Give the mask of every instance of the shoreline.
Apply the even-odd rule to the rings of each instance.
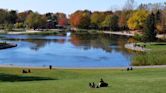
[[[0,46],[0,50],[5,49],[16,47],[17,47],[17,44],[7,43],[1,43]]]
[[[134,37],[134,34],[121,31],[114,32],[110,31],[102,31],[106,34],[119,35],[125,36],[129,36]]]
[[[49,31],[58,32],[62,31],[64,29],[44,29],[40,31],[41,30],[37,30],[29,29],[30,30],[21,31],[23,32],[19,31],[20,32],[16,31],[6,32],[2,30],[0,30],[0,32],[5,33],[10,35],[11,34],[12,35],[13,33],[13,35],[26,34],[40,33]],[[125,31],[115,31],[117,32],[109,31],[96,31],[98,32],[102,32],[106,34],[118,35],[123,36],[127,36],[134,37],[135,34],[131,32]],[[164,34],[157,34],[157,36],[156,37],[160,39],[165,38],[166,35]],[[92,30],[88,30],[86,31],[90,31]]]
[[[9,31],[7,32],[3,30],[0,30],[1,33],[9,34],[10,35],[14,35],[27,34],[40,33],[51,31],[54,32],[59,32],[63,30],[61,29],[50,29],[46,30],[48,29],[37,30],[29,29],[30,30],[20,31]]]
[[[152,50],[150,49],[149,49],[139,46],[135,46],[134,43],[127,43],[126,45],[125,43],[125,48],[130,50],[143,52]]]
[[[127,69],[128,67],[57,67],[53,66],[53,69],[74,69],[72,70],[77,69],[81,69],[85,70],[92,69],[92,70],[95,69]],[[0,68],[24,68],[39,69],[49,69],[49,66],[23,66],[9,65],[0,65]],[[129,67],[133,67],[134,69],[138,69],[153,68],[166,68],[166,65],[152,65],[150,66],[129,66]]]

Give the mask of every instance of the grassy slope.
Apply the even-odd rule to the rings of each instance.
[[[146,53],[144,53],[140,55],[135,56],[133,59],[133,65],[137,65],[135,66],[142,65],[166,65],[166,43],[154,43],[150,44],[146,44],[146,48],[151,49],[151,50]]]
[[[165,93],[166,89],[165,90],[166,82],[166,68],[146,69],[136,69],[133,71],[128,71],[130,72],[119,70],[68,70],[52,70],[52,71],[45,69],[32,69],[33,73],[29,74],[21,74],[21,69],[15,68],[0,68],[0,93]],[[110,84],[111,84],[111,86],[107,88],[93,89],[89,88],[88,85],[89,82],[95,82],[97,83],[100,79],[101,77]],[[41,80],[43,79],[51,79],[49,80]],[[50,80],[53,79],[55,80]]]

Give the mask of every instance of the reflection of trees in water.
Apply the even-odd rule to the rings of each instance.
[[[53,42],[58,43],[64,43],[66,41],[63,39],[50,40],[48,39],[49,40],[42,39],[32,40],[30,39],[25,41],[35,44],[35,46],[31,47],[31,49],[37,51],[42,48],[46,46],[48,44]]]
[[[106,34],[93,34],[85,33],[83,34],[73,34],[69,40],[69,42],[75,46],[81,47],[85,50],[87,50],[91,48],[97,48],[102,49],[107,52],[112,52],[112,50],[116,51],[117,52],[121,52],[125,56],[133,53],[133,52],[125,48],[124,45],[129,41],[133,41],[133,39],[128,37],[127,39],[125,36],[112,35]],[[48,44],[53,43],[57,43],[62,44],[66,42],[66,39],[64,38],[60,39],[62,38],[56,39],[33,39],[30,37],[27,39],[12,39],[8,38],[8,40],[19,41],[23,41],[28,42],[34,44],[34,46],[31,46],[30,49],[37,51],[42,48],[46,46]]]
[[[78,34],[80,35],[76,34],[74,35],[72,35],[71,39],[71,43],[74,45],[80,47],[78,46],[82,46],[84,49],[88,50],[86,49],[95,48],[100,48],[107,52],[112,52],[112,50],[117,51],[115,52],[120,52],[124,55],[128,57],[129,55],[135,53],[131,51],[130,51],[124,47],[130,37],[122,36],[115,35],[103,34]]]
[[[45,45],[50,43],[52,41],[48,40],[40,40],[42,39],[34,40],[29,39],[25,41],[35,44],[35,46],[32,46],[30,49],[37,51],[41,48],[43,48]]]
[[[83,46],[83,48],[87,50],[87,49],[94,48],[100,48],[108,52],[110,52],[113,50],[109,47],[110,43],[110,39],[109,41],[110,37],[110,35],[104,34],[83,34],[79,35],[75,34],[76,35],[72,35],[71,39],[71,43],[74,45],[80,47],[78,46]]]
[[[46,46],[46,45],[51,43],[52,42],[59,43],[63,44],[65,41],[65,39],[4,39],[6,40],[15,41],[19,41],[20,43],[20,41],[24,42],[28,42],[33,44],[33,46],[30,46],[30,50],[31,49],[35,51],[37,51],[42,48]]]
[[[129,42],[128,41],[132,39],[132,37],[120,36],[116,36],[115,40],[114,40],[117,44],[119,47],[120,48],[116,48],[115,51],[120,52],[125,56],[127,57],[131,55],[131,54],[135,54],[136,53],[130,50],[125,48],[125,44]]]

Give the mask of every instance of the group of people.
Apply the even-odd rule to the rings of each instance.
[[[100,82],[96,85],[93,81],[93,83],[89,83],[89,87],[91,88],[95,88],[108,87],[108,83],[104,82],[105,81],[101,78]]]
[[[128,66],[127,71],[130,71],[131,70],[132,72],[133,68],[131,67],[129,68]]]
[[[25,70],[27,69],[23,69],[22,72],[23,74],[27,73],[31,73],[31,70],[29,69]],[[49,69],[52,70],[52,65],[49,65]]]
[[[31,73],[31,70],[30,69],[26,70],[24,69],[23,68],[22,73]]]

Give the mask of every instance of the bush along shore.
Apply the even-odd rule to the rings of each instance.
[[[5,49],[10,48],[17,47],[17,44],[13,44],[4,42],[2,43],[1,41],[0,45],[0,49]]]
[[[149,51],[145,51],[141,53],[135,55],[132,60],[132,65],[136,66],[140,66],[153,65],[166,65],[166,60],[165,62],[166,54],[166,43],[137,43],[142,45],[143,44],[145,45],[147,49],[151,49]]]

